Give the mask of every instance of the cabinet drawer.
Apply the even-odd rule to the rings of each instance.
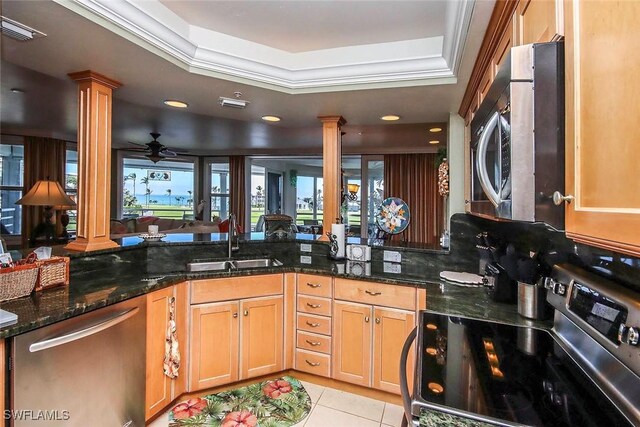
[[[191,304],[196,304],[249,298],[281,294],[283,293],[283,274],[271,274],[269,275],[258,275],[252,276],[211,279],[195,280],[191,281]]]
[[[297,333],[297,348],[328,354],[332,353],[331,352],[331,337],[324,336],[322,335],[318,335],[299,330]]]
[[[335,279],[334,283],[335,289],[335,299],[358,302],[359,303],[398,308],[409,310],[415,310],[416,298],[416,288],[407,286],[393,285],[344,279]]]
[[[332,296],[332,288],[331,284],[332,278],[327,276],[321,276],[305,274],[298,274],[298,278],[297,282],[298,286],[298,293],[301,294],[316,296],[331,298]]]
[[[296,349],[296,369],[305,372],[326,377],[330,377],[330,357],[329,355],[317,353],[299,349]]]
[[[331,316],[331,300],[329,299],[315,297],[311,297],[302,295],[298,295],[297,300],[297,308],[298,312],[303,312],[320,315],[327,316]]]
[[[299,313],[297,316],[297,329],[325,335],[331,335],[331,318],[311,315]]]

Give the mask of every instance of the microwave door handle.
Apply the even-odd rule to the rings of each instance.
[[[500,112],[495,112],[491,117],[489,121],[486,125],[483,133],[480,138],[477,148],[476,166],[481,187],[489,199],[490,202],[496,207],[500,204],[500,197],[493,187],[488,176],[486,161],[487,150],[489,141],[498,123],[500,116]]]

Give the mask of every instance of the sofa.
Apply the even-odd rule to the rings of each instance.
[[[160,233],[215,233],[220,232],[219,224],[221,219],[216,218],[211,222],[207,222],[199,220],[175,219],[155,217],[156,216],[143,216],[143,217],[120,219],[112,219],[110,222],[110,238],[114,239],[148,232],[148,225],[157,225]]]

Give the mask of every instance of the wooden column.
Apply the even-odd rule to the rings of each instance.
[[[323,124],[323,234],[320,240],[328,240],[325,233],[331,230],[331,224],[338,222],[340,215],[342,188],[342,182],[341,159],[342,155],[341,136],[341,126],[346,125],[346,120],[341,116],[320,116],[319,118]]]
[[[110,213],[111,135],[112,90],[121,87],[120,83],[94,72],[88,70],[69,74],[69,77],[78,83],[78,135],[77,139],[78,159],[77,238],[65,247],[70,250],[89,251],[117,247],[118,244],[109,239]]]

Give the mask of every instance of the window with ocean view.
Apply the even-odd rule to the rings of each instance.
[[[164,160],[156,164],[146,159],[130,158],[125,158],[123,166],[123,186],[122,209],[124,219],[145,216],[152,216],[175,219],[193,219],[197,203],[194,199],[194,164],[189,162],[168,161]]]

